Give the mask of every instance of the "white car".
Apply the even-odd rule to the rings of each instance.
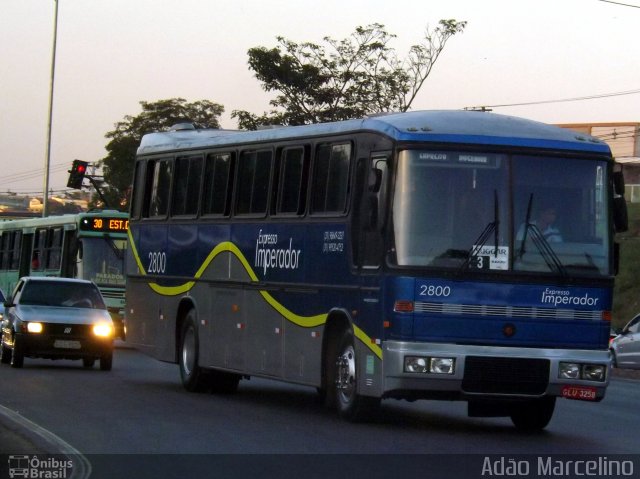
[[[25,277],[20,279],[11,296],[4,303],[5,309],[2,324],[2,338],[0,342],[0,362],[19,368],[23,366],[24,357],[37,357],[55,359],[83,360],[84,367],[91,368],[98,359],[102,370],[111,370],[112,366],[114,328],[112,320],[99,290],[93,282],[66,278],[38,277]]]
[[[610,350],[612,354],[613,365],[619,368],[640,369],[640,314],[638,314],[623,328],[619,335],[614,338],[610,344]]]

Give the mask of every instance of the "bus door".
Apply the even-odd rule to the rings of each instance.
[[[372,154],[370,160],[361,160],[358,165],[356,190],[360,201],[355,210],[352,239],[356,245],[354,249],[354,260],[358,276],[358,283],[360,287],[357,324],[372,339],[382,339],[384,330],[382,317],[383,303],[381,266],[384,256],[384,234],[389,176],[389,166],[390,152]],[[381,378],[380,363],[370,349],[365,349],[359,363],[364,369],[359,376],[367,378],[367,391],[371,393],[381,393],[382,383],[373,378]]]

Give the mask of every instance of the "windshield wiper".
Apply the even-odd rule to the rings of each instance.
[[[125,253],[124,249],[119,249],[116,245],[114,240],[109,235],[105,235],[103,238],[105,241],[109,246],[118,260],[123,261],[125,257]]]
[[[532,241],[541,255],[550,270],[558,272],[561,276],[566,277],[567,273],[566,269],[553,249],[536,224],[530,222],[532,204],[533,200],[533,192],[528,200],[527,212],[525,220],[525,226],[521,245],[516,259],[521,259],[524,255],[526,251],[525,246],[529,232],[530,230]]]
[[[497,190],[494,190],[494,221],[488,224],[477,239],[473,243],[471,249],[468,251],[466,259],[459,269],[459,273],[468,268],[472,258],[476,257],[485,245],[493,231],[494,235],[494,242],[495,248],[493,253],[496,258],[498,255],[499,223],[499,207]]]

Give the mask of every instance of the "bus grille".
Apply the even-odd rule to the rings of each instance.
[[[104,298],[115,299],[123,300],[125,295],[124,290],[106,290],[108,291],[101,290],[102,295]]]
[[[415,302],[415,312],[438,314],[473,315],[474,316],[499,316],[509,318],[535,318],[560,319],[601,320],[603,311],[585,311],[566,309],[531,307],[521,307],[486,305],[451,304],[443,303]]]
[[[514,358],[482,357],[471,356],[466,358],[462,390],[471,393],[541,395],[546,391],[548,385],[550,364],[548,360],[542,359]]]

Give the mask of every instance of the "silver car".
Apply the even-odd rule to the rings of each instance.
[[[114,326],[99,289],[95,284],[89,281],[65,278],[37,277],[25,277],[20,279],[11,296],[6,300],[0,340],[0,362],[19,368],[23,366],[24,358],[33,357],[57,359],[83,360],[84,367],[91,368],[98,359],[102,370],[110,370],[112,366]]]
[[[638,314],[623,328],[620,334],[611,341],[610,346],[612,357],[613,365],[619,368],[640,369],[640,314]]]

